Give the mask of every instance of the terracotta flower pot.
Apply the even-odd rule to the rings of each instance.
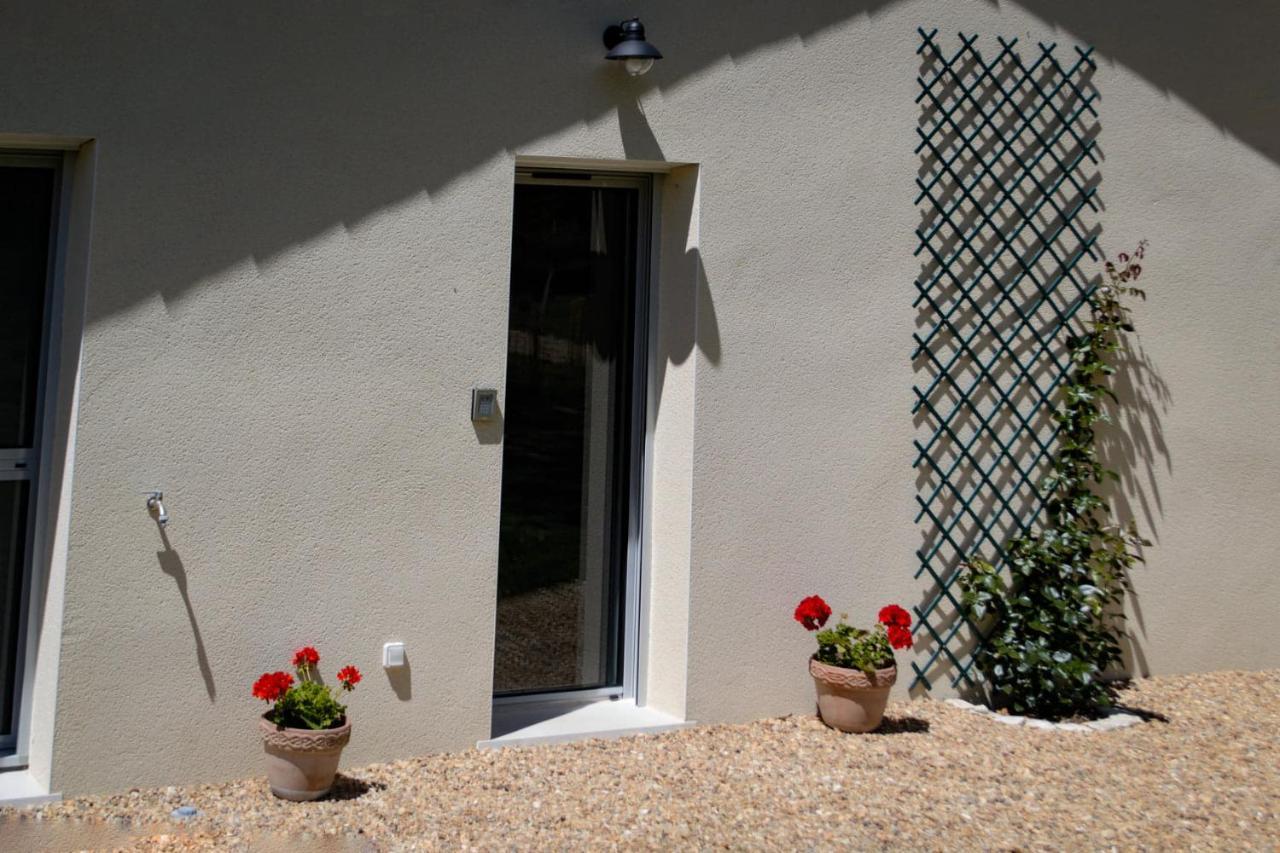
[[[870,676],[860,670],[832,666],[811,658],[809,662],[809,670],[815,682],[819,715],[825,724],[844,732],[857,733],[872,731],[880,725],[891,688],[896,680],[896,665],[877,670]]]
[[[263,716],[260,723],[267,763],[269,785],[275,796],[292,801],[310,801],[325,795],[332,788],[342,750],[350,739],[351,725],[349,721],[334,729],[315,730],[278,727]]]

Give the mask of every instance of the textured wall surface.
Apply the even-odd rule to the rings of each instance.
[[[1280,665],[1274,644],[1247,638],[1277,634],[1278,468],[1269,433],[1280,414],[1280,348],[1273,330],[1280,282],[1280,85],[1268,34],[1280,23],[1274,4],[1130,3],[968,2],[645,3],[645,25],[667,58],[637,81],[600,61],[599,30],[633,11],[629,3],[284,4],[3,4],[0,132],[95,138],[97,180],[69,528],[52,787],[68,793],[241,776],[261,771],[250,681],[304,641],[318,644],[328,667],[351,661],[368,673],[351,704],[357,730],[345,758],[350,764],[471,745],[488,735],[501,448],[475,433],[466,415],[471,385],[503,383],[513,162],[522,154],[698,163],[697,334],[671,357],[693,398],[688,587],[653,592],[688,597],[687,646],[686,715],[705,722],[810,710],[813,691],[803,664],[812,640],[789,618],[796,599],[816,592],[864,622],[884,602],[917,603],[911,436],[914,226],[916,26],[1098,45],[1104,247],[1113,252],[1151,240],[1131,436],[1111,448],[1128,474],[1125,501],[1157,543],[1137,579],[1134,668],[1150,673]],[[390,682],[378,665],[382,642],[407,642],[411,675]],[[173,519],[164,541],[143,511],[141,491],[163,488]]]

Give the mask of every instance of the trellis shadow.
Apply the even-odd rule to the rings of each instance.
[[[1057,428],[1052,414],[1067,367],[1066,340],[1079,327],[1089,294],[1098,283],[1100,153],[1091,52],[1076,47],[1071,58],[1060,62],[1055,45],[1036,44],[1025,61],[1015,39],[998,39],[995,56],[985,59],[974,36],[960,35],[960,46],[948,55],[931,32],[921,30],[917,200],[921,210],[917,254],[921,257],[913,366],[918,378],[914,411],[917,502],[921,539],[916,577],[924,582],[916,613],[923,663],[915,663],[915,693],[943,679],[966,694],[982,692],[971,656],[982,634],[960,614],[956,571],[975,554],[1000,564],[1006,542],[1031,527],[1045,502],[1037,486],[1048,470]]]

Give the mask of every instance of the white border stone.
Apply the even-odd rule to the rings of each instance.
[[[1140,716],[1118,709],[1106,710],[1101,718],[1084,723],[1058,722],[1015,715],[996,714],[989,707],[968,702],[958,698],[949,698],[942,701],[949,706],[982,716],[986,716],[1004,725],[1032,728],[1042,730],[1077,732],[1100,732],[1126,728],[1144,722]]]

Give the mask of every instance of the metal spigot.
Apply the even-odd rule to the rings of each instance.
[[[159,491],[152,491],[147,493],[147,497],[146,506],[149,512],[154,516],[156,521],[162,528],[166,526],[169,520],[169,516],[163,504],[163,492]]]

